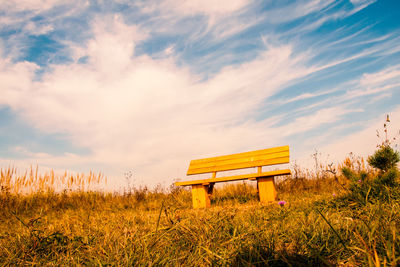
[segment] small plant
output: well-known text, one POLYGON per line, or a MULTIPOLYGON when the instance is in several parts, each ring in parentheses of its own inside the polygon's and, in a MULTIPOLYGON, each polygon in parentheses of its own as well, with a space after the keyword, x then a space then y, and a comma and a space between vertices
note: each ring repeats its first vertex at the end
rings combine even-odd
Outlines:
POLYGON ((399 152, 394 150, 389 144, 383 144, 372 156, 368 157, 368 163, 375 168, 379 169, 380 171, 384 173, 393 168, 396 168, 397 163, 400 161, 399 152))
MULTIPOLYGON (((387 115, 387 118, 384 124, 384 129, 385 137, 381 144, 378 145, 378 149, 373 155, 368 158, 368 162, 373 168, 379 169, 379 173, 375 182, 378 186, 380 184, 390 186, 392 187, 396 185, 396 179, 398 176, 397 164, 400 160, 399 152, 394 150, 392 147, 396 137, 394 137, 391 139, 388 138, 388 125, 390 122, 389 115, 387 115)), ((379 136, 379 132, 377 132, 378 138, 379 136)))
MULTIPOLYGON (((353 165, 347 162, 341 170, 344 177, 346 177, 350 182, 349 188, 351 197, 355 200, 367 203, 368 198, 374 198, 378 197, 386 200, 390 198, 390 188, 397 186, 396 180, 399 175, 397 164, 400 160, 399 152, 395 151, 392 146, 397 137, 390 139, 388 137, 388 125, 390 121, 388 114, 384 126, 385 137, 381 143, 377 145, 378 149, 374 153, 374 154, 368 157, 367 162, 374 168, 379 170, 379 173, 368 172, 359 169, 358 171, 354 170, 353 165)), ((378 130, 376 135, 380 137, 378 130)))
POLYGON ((371 179, 366 172, 363 171, 357 172, 348 167, 343 167, 341 170, 344 177, 348 179, 350 181, 349 186, 350 198, 356 201, 361 203, 365 203, 368 199, 369 194, 370 195, 372 187, 371 179))
MULTIPOLYGON (((390 122, 389 116, 388 114, 386 120, 384 124, 384 129, 385 137, 382 142, 382 143, 377 145, 378 149, 373 155, 368 158, 368 163, 375 168, 379 169, 380 171, 384 173, 393 168, 397 168, 397 164, 400 160, 399 152, 394 150, 392 147, 393 144, 396 139, 396 136, 391 139, 388 138, 388 125, 390 122)), ((377 132, 378 139, 380 137, 379 130, 377 132)))

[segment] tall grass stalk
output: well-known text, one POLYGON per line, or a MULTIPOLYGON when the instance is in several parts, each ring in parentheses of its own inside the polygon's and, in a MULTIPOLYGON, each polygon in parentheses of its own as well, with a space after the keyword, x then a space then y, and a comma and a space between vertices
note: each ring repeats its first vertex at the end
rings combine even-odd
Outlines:
MULTIPOLYGON (((396 187, 388 189, 385 198, 368 196, 368 201, 359 202, 352 198, 349 189, 349 182, 338 172, 325 172, 313 177, 303 176, 308 171, 300 170, 292 177, 283 178, 277 185, 279 199, 285 201, 284 206, 273 203, 264 206, 258 202, 256 184, 244 183, 234 183, 216 187, 212 200, 212 209, 194 211, 191 206, 191 193, 188 189, 172 187, 168 190, 136 188, 124 194, 91 190, 87 185, 101 180, 98 175, 58 175, 51 173, 41 175, 34 168, 19 176, 13 167, 1 171, 1 185, 5 187, 0 194, 0 265, 166 265, 203 266, 208 265, 239 266, 333 266, 337 265, 356 266, 398 266, 400 262, 400 189, 396 187), (64 181, 71 191, 57 191, 57 181, 64 181), (43 185, 34 185, 39 181, 43 185)), ((356 173, 364 170, 362 163, 350 159, 346 164, 356 173)))

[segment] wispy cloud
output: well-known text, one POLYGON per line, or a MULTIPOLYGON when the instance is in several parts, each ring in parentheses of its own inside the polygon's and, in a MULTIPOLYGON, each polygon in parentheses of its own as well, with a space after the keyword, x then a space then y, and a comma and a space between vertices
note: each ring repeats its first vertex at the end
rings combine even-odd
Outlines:
POLYGON ((294 20, 308 15, 312 13, 320 11, 328 6, 333 2, 332 0, 326 1, 312 0, 314 1, 297 1, 283 7, 277 8, 270 10, 266 13, 266 17, 267 21, 274 23, 282 23, 294 20))
POLYGON ((0 102, 11 107, 34 126, 47 133, 61 132, 68 133, 72 142, 80 146, 87 147, 93 152, 89 157, 95 161, 127 168, 144 164, 143 174, 147 171, 151 174, 153 159, 161 159, 172 151, 185 159, 194 153, 203 153, 212 148, 222 150, 232 146, 238 140, 240 131, 251 141, 259 135, 258 128, 242 122, 243 117, 251 116, 263 99, 273 94, 280 87, 290 80, 300 76, 305 72, 299 64, 298 59, 292 58, 290 46, 270 48, 254 61, 235 67, 226 67, 212 79, 202 82, 185 68, 178 68, 170 58, 155 60, 145 56, 133 57, 135 40, 142 38, 135 27, 126 26, 116 17, 110 20, 93 24, 94 39, 88 40, 81 55, 89 57, 86 64, 77 63, 51 66, 52 72, 46 73, 40 81, 33 82, 28 78, 33 76, 33 66, 27 65, 22 68, 13 64, 5 76, 15 78, 4 84, 5 97, 0 102), (22 74, 27 80, 24 85, 19 82, 22 74), (202 144, 195 148, 191 147, 193 143, 202 144), (154 151, 146 156, 143 151, 154 151))
POLYGON ((215 17, 222 16, 236 12, 246 7, 252 1, 248 0, 235 0, 231 1, 227 4, 222 2, 217 2, 210 0, 203 1, 197 0, 183 0, 175 1, 167 0, 162 2, 161 1, 160 9, 165 10, 165 12, 174 11, 179 14, 186 15, 194 15, 203 14, 211 17, 215 17))
POLYGON ((293 122, 289 123, 284 126, 278 128, 277 131, 283 135, 288 136, 299 133, 305 132, 318 127, 318 126, 326 124, 332 124, 336 122, 345 115, 349 113, 356 112, 361 112, 361 109, 349 109, 343 105, 341 106, 337 106, 329 108, 324 108, 319 110, 314 114, 296 118, 293 122))
POLYGON ((44 1, 36 0, 25 0, 20 1, 10 0, 4 0, 0 5, 0 6, 2 10, 15 11, 43 11, 48 10, 58 5, 62 5, 63 1, 59 0, 48 0, 44 1))
MULTIPOLYGON (((15 7, 11 7, 15 2, 3 2, 1 6, 8 10, 0 19, 3 46, 0 61, 0 78, 2 82, 0 105, 8 107, 29 125, 44 134, 62 133, 71 144, 88 149, 88 154, 32 152, 29 148, 16 144, 14 152, 20 154, 21 162, 35 161, 45 165, 69 168, 98 167, 115 176, 133 168, 137 176, 146 178, 151 183, 171 181, 171 177, 184 175, 187 160, 204 155, 230 153, 293 142, 299 139, 297 155, 308 153, 307 149, 323 146, 326 139, 322 133, 319 139, 311 135, 342 125, 349 125, 349 117, 362 116, 369 111, 364 105, 372 100, 387 101, 387 95, 397 96, 400 83, 399 63, 392 63, 400 43, 394 31, 380 35, 372 30, 380 24, 366 25, 359 21, 351 25, 332 27, 332 22, 339 22, 370 6, 374 1, 335 2, 331 1, 307 1, 271 4, 255 1, 238 0, 229 3, 194 1, 119 1, 106 4, 79 1, 66 4, 55 0, 36 3, 21 2, 15 7), (45 54, 36 61, 27 57, 42 47, 31 44, 28 38, 42 37, 61 46, 48 52, 50 56, 66 57, 56 62, 47 59, 45 54), (386 64, 378 62, 372 69, 369 58, 379 59, 386 64), (327 32, 314 31, 324 25, 329 25, 327 32)), ((334 135, 330 149, 340 139, 347 140, 345 136, 334 135)), ((390 110, 398 114, 397 104, 392 105, 390 110)))
POLYGON ((280 101, 280 105, 288 104, 289 103, 298 101, 303 100, 309 99, 321 96, 325 96, 334 93, 341 89, 334 88, 336 89, 332 89, 319 92, 311 93, 304 93, 300 95, 298 95, 289 99, 282 100, 280 101))
MULTIPOLYGON (((329 153, 332 157, 338 161, 342 159, 346 156, 351 152, 355 153, 357 155, 362 156, 366 156, 371 155, 376 148, 376 145, 382 142, 377 136, 376 133, 377 130, 382 130, 384 121, 386 118, 386 114, 385 114, 375 116, 363 124, 367 126, 359 129, 359 130, 341 138, 330 144, 327 144, 319 150, 324 153, 329 153)), ((389 136, 390 138, 396 135, 397 129, 400 129, 400 118, 399 116, 400 112, 399 108, 389 111, 391 120, 389 132, 389 136)))

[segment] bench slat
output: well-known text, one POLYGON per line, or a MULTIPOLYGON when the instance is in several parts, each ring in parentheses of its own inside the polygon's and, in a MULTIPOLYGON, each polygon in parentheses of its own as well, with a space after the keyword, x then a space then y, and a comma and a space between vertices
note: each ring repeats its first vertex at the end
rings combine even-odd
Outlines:
POLYGON ((214 183, 231 181, 242 180, 250 179, 254 178, 263 177, 277 176, 284 175, 290 175, 291 173, 292 172, 288 169, 284 169, 286 170, 278 170, 266 172, 238 175, 233 176, 221 177, 206 179, 189 181, 181 182, 176 182, 175 185, 178 186, 186 186, 199 184, 203 184, 214 183))
POLYGON ((281 151, 283 152, 278 152, 269 154, 265 154, 250 156, 246 156, 238 158, 231 158, 222 160, 214 161, 203 162, 199 163, 195 163, 191 162, 190 167, 191 169, 195 169, 208 167, 212 167, 228 165, 237 163, 241 163, 253 161, 257 161, 270 159, 284 157, 288 157, 289 155, 289 151, 281 151))
POLYGON ((250 168, 252 167, 263 166, 278 164, 287 163, 289 162, 289 152, 281 152, 279 153, 249 157, 234 159, 226 160, 215 162, 210 162, 199 164, 194 165, 190 163, 190 167, 188 170, 187 175, 212 172, 217 171, 223 171, 235 169, 250 168))
POLYGON ((277 147, 259 150, 246 152, 239 153, 221 156, 205 158, 192 160, 191 162, 195 163, 194 164, 207 162, 212 161, 217 161, 229 159, 247 157, 275 153, 280 152, 289 151, 289 146, 279 146, 281 147, 277 147))
POLYGON ((241 163, 219 166, 202 168, 191 170, 190 172, 188 171, 187 175, 206 173, 213 172, 232 170, 248 168, 256 167, 261 166, 267 166, 286 163, 289 163, 289 157, 280 157, 282 158, 277 158, 265 160, 255 161, 250 161, 241 163))
POLYGON ((289 148, 290 147, 286 146, 274 148, 241 153, 224 156, 202 159, 196 160, 192 160, 188 169, 187 174, 188 175, 198 174, 205 173, 223 171, 263 166, 273 165, 278 164, 289 163, 289 148))

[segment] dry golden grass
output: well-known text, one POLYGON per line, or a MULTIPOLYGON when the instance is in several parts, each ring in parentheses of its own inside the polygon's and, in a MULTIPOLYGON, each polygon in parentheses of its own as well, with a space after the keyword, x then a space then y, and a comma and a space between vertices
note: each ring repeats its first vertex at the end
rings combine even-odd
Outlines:
POLYGON ((106 182, 106 178, 101 173, 97 175, 91 171, 88 175, 84 174, 69 174, 65 172, 61 175, 56 175, 54 170, 43 174, 39 174, 39 167, 34 168, 32 167, 20 175, 15 167, 9 167, 5 169, 0 169, 0 181, 1 191, 13 194, 28 194, 40 192, 56 192, 61 190, 88 191, 97 185, 104 185, 106 182))
MULTIPOLYGON (((321 172, 317 177, 306 171, 298 170, 293 177, 287 177, 278 184, 279 199, 287 201, 283 207, 274 203, 262 206, 258 201, 255 186, 247 183, 234 183, 221 187, 217 187, 212 199, 212 209, 194 211, 191 207, 191 194, 189 190, 180 188, 160 189, 135 188, 119 195, 90 190, 90 185, 103 181, 93 174, 76 176, 48 174, 40 175, 31 169, 26 174, 18 176, 13 168, 1 170, 1 185, 8 188, 0 193, 0 261, 2 265, 159 265, 206 266, 210 265, 257 266, 330 266, 335 265, 358 266, 398 266, 400 262, 400 191, 398 187, 388 190, 385 199, 370 199, 365 204, 350 198, 345 179, 331 165, 331 171, 321 172), (63 181, 72 191, 56 191, 58 185, 56 181, 63 181)), ((355 171, 369 168, 351 158, 349 163, 355 171)))

